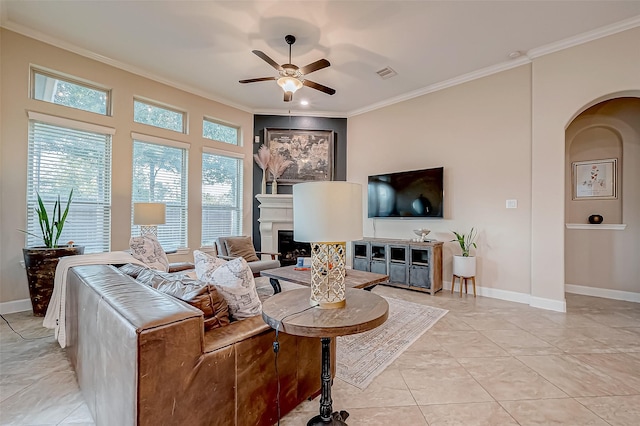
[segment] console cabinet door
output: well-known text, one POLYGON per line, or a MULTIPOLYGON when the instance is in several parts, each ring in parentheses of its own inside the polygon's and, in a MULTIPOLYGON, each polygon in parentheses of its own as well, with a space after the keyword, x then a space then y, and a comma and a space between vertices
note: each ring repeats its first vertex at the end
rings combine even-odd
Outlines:
POLYGON ((354 269, 363 271, 370 272, 370 262, 369 258, 370 254, 370 247, 368 243, 364 242, 353 242, 353 253, 352 266, 354 269))
POLYGON ((428 267, 416 266, 410 266, 409 273, 409 285, 412 286, 430 289, 431 285, 430 280, 430 270, 428 267))
POLYGON ((389 281, 392 282, 404 284, 408 284, 409 277, 408 274, 408 260, 409 246, 403 245, 388 245, 389 259, 389 281))
POLYGON ((371 243, 370 246, 371 259, 370 268, 370 272, 382 274, 387 274, 387 246, 384 244, 375 244, 371 243))
POLYGON ((389 266, 389 281, 397 283, 408 284, 407 264, 392 263, 391 262, 389 266))

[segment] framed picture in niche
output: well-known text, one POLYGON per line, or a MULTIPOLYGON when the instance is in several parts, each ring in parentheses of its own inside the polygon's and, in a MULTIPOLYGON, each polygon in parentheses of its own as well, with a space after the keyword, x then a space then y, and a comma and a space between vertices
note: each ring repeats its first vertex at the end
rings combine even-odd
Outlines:
MULTIPOLYGON (((265 133, 265 141, 272 154, 279 154, 293 162, 277 180, 279 184, 291 184, 309 181, 328 181, 333 180, 334 167, 333 163, 334 149, 334 132, 329 130, 306 130, 274 129, 266 128, 265 133)), ((272 177, 269 172, 268 181, 272 182, 272 177)))
POLYGON ((608 159, 572 162, 572 178, 573 200, 617 199, 617 159, 608 159))

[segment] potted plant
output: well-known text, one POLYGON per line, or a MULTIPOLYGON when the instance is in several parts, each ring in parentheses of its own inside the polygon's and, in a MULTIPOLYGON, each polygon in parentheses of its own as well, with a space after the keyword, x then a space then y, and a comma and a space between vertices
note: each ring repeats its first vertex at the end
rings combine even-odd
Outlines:
POLYGON ((26 231, 22 232, 43 239, 44 246, 23 248, 23 254, 34 316, 45 316, 53 290, 55 271, 60 257, 83 254, 85 247, 73 245, 71 241, 67 245, 59 246, 58 242, 67 218, 73 194, 71 189, 65 210, 62 212, 60 197, 56 200, 51 216, 47 211, 42 199, 38 193, 38 206, 36 210, 42 235, 37 235, 26 231))
POLYGON ((454 255, 453 260, 453 275, 461 277, 471 277, 476 275, 476 258, 470 255, 471 248, 478 248, 475 241, 477 237, 477 231, 472 227, 468 234, 452 231, 456 237, 453 241, 457 241, 462 249, 462 255, 454 255))

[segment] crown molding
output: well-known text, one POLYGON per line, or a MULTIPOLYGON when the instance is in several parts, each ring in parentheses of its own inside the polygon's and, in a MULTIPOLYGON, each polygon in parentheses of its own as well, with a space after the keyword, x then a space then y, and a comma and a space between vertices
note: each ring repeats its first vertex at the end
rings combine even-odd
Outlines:
POLYGON ((414 91, 410 92, 355 110, 348 112, 347 117, 355 116, 411 99, 458 85, 487 76, 518 67, 530 63, 531 59, 524 54, 522 57, 474 71, 451 79, 436 83, 414 91))
POLYGON ((359 109, 348 112, 347 117, 351 117, 388 106, 430 93, 451 87, 480 78, 511 69, 531 62, 535 58, 566 49, 640 26, 640 15, 571 37, 527 51, 525 55, 515 60, 505 62, 488 67, 459 76, 452 79, 430 85, 418 90, 414 91, 359 109))
POLYGON ((140 68, 116 60, 96 53, 37 31, 12 22, 3 22, 2 27, 17 33, 37 40, 53 46, 108 65, 157 82, 228 106, 249 113, 255 113, 251 108, 220 97, 208 92, 180 83, 164 78, 140 68))
POLYGON ((572 37, 532 49, 527 52, 527 56, 532 59, 559 51, 602 38, 640 26, 640 15, 586 32, 572 37))
POLYGON ((334 118, 348 118, 369 112, 431 93, 524 65, 531 63, 533 59, 582 44, 608 36, 640 26, 640 15, 546 45, 531 49, 519 58, 491 66, 440 82, 361 108, 346 112, 316 111, 298 111, 292 112, 285 109, 255 109, 228 100, 211 93, 180 83, 163 78, 145 70, 113 59, 63 41, 29 28, 5 20, 3 15, 3 21, 0 25, 9 30, 71 52, 175 88, 228 106, 248 113, 260 115, 277 115, 308 116, 334 118))
POLYGON ((254 115, 264 115, 293 116, 323 117, 326 118, 347 118, 346 113, 327 111, 295 111, 279 109, 265 109, 263 110, 254 110, 254 115))

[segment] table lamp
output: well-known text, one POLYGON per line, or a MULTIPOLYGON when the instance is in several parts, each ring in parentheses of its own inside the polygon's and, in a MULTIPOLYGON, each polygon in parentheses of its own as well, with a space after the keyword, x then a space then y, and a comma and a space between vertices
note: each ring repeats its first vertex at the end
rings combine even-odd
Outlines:
POLYGON ((140 225, 141 235, 151 234, 157 237, 157 225, 165 224, 165 219, 166 205, 163 203, 134 203, 134 225, 140 225))
POLYGON ((293 186, 293 213, 294 241, 311 243, 311 304, 326 309, 340 308, 345 306, 346 241, 358 240, 362 238, 362 189, 360 184, 335 181, 299 183, 293 186))

